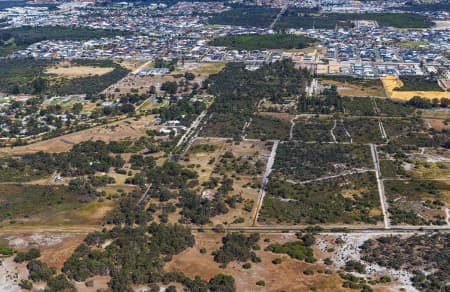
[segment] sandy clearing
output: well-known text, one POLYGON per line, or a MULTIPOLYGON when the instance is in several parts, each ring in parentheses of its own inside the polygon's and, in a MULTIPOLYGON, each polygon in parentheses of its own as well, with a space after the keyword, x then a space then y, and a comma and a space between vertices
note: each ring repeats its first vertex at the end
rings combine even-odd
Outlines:
POLYGON ((321 235, 317 237, 316 244, 317 248, 325 255, 329 256, 333 261, 337 268, 344 267, 346 262, 349 260, 355 260, 363 262, 366 266, 366 274, 361 276, 379 277, 385 275, 390 275, 395 281, 388 287, 397 291, 401 288, 405 288, 408 291, 418 291, 412 284, 411 280, 412 274, 405 270, 396 270, 380 266, 376 264, 369 263, 361 260, 359 251, 359 247, 367 240, 383 236, 392 235, 389 233, 381 233, 373 234, 359 233, 361 234, 353 233, 352 234, 346 233, 335 233, 333 234, 321 235), (344 243, 340 244, 335 243, 337 238, 341 238, 344 243), (326 251, 330 248, 334 248, 334 252, 329 253, 326 251))
POLYGON ((20 279, 26 279, 28 276, 28 272, 24 264, 18 264, 13 261, 13 257, 9 257, 4 259, 0 259, 0 291, 5 292, 17 292, 22 291, 18 284, 20 283, 20 279))
POLYGON ((450 21, 448 20, 434 20, 435 26, 430 29, 437 30, 443 30, 450 29, 450 21))

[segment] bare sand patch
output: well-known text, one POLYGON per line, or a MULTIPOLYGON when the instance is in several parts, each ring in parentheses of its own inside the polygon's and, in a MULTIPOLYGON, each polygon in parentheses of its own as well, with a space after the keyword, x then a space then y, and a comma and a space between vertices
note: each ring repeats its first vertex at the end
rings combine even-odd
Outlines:
POLYGON ((443 30, 450 29, 450 21, 448 20, 434 20, 435 26, 434 26, 430 29, 437 30, 443 30))

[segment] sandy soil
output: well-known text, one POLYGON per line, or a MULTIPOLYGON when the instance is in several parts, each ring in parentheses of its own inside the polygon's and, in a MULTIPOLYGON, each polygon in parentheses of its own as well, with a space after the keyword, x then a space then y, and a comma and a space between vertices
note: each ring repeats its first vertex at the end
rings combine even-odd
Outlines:
POLYGON ((419 96, 423 98, 433 99, 434 98, 450 98, 450 92, 430 91, 394 91, 395 88, 404 86, 402 82, 398 77, 394 76, 387 76, 381 80, 385 88, 386 92, 390 98, 402 100, 408 100, 415 96, 419 96))
POLYGON ((5 292, 15 292, 22 291, 18 284, 20 283, 20 279, 24 279, 28 277, 28 272, 26 268, 25 264, 18 264, 13 261, 13 257, 8 257, 10 258, 0 259, 0 291, 5 292))
MULTIPOLYGON (((23 233, 19 234, 4 234, 0 235, 1 239, 7 242, 9 246, 19 251, 27 250, 32 247, 39 247, 41 251, 41 256, 39 259, 51 266, 53 266, 60 269, 64 263, 82 241, 87 234, 82 233, 23 233)), ((0 259, 0 291, 5 292, 11 292, 22 291, 18 285, 20 283, 20 279, 27 279, 28 273, 25 262, 20 264, 14 262, 13 257, 0 259)))
POLYGON ((283 242, 295 240, 295 234, 263 234, 262 238, 270 237, 270 243, 266 243, 260 240, 261 249, 255 253, 261 258, 262 262, 257 264, 253 263, 251 268, 247 270, 242 268, 243 263, 233 262, 229 264, 224 269, 220 268, 218 263, 214 262, 211 252, 218 249, 222 245, 221 240, 223 234, 202 234, 196 234, 196 242, 195 246, 173 257, 173 260, 164 266, 166 271, 182 271, 191 278, 198 275, 204 280, 208 280, 217 274, 221 273, 232 275, 235 280, 237 291, 278 291, 282 290, 291 291, 308 291, 313 287, 318 291, 351 291, 341 287, 342 281, 337 274, 328 275, 316 273, 311 276, 304 275, 303 271, 308 268, 318 269, 323 267, 317 264, 309 264, 293 259, 286 255, 272 253, 264 250, 267 245, 274 242, 283 242), (274 258, 282 258, 282 263, 278 265, 271 264, 274 258), (265 280, 265 287, 257 286, 256 282, 260 280, 265 280), (200 254, 199 249, 203 247, 207 249, 207 254, 200 254))
POLYGON ((447 21, 434 20, 433 23, 434 21, 436 25, 430 29, 439 30, 443 30, 450 29, 450 21, 447 20, 447 21))
POLYGON ((113 123, 103 126, 99 126, 73 133, 28 145, 11 148, 0 148, 0 154, 20 155, 34 153, 41 151, 55 153, 66 152, 70 150, 74 144, 90 140, 101 140, 106 142, 137 138, 143 135, 148 128, 153 123, 154 117, 152 116, 145 116, 138 120, 132 118, 113 123))
POLYGON ((412 284, 410 280, 412 274, 404 270, 396 270, 383 267, 378 265, 365 262, 360 259, 359 247, 367 240, 383 236, 390 235, 390 233, 365 234, 365 233, 358 234, 354 233, 350 234, 346 233, 339 234, 338 232, 333 234, 323 235, 318 236, 316 242, 318 250, 319 249, 323 256, 330 257, 333 261, 337 268, 344 267, 346 262, 349 260, 355 260, 363 262, 366 266, 366 274, 361 276, 379 277, 385 275, 390 275, 393 279, 395 281, 388 286, 390 287, 380 291, 397 291, 401 288, 405 288, 408 291, 417 291, 412 284), (336 244, 335 242, 337 238, 341 238, 344 242, 343 244, 336 244), (328 252, 327 248, 334 248, 334 252, 328 252))
POLYGON ((94 277, 89 278, 84 282, 74 282, 74 284, 78 292, 89 292, 96 291, 99 289, 107 289, 108 287, 108 282, 110 281, 110 277, 108 276, 96 276, 94 277), (86 287, 85 282, 92 280, 93 282, 93 287, 86 287))

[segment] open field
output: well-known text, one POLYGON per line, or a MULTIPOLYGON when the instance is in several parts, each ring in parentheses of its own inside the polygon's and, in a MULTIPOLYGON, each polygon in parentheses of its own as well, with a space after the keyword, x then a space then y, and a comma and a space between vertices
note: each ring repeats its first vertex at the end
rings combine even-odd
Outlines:
POLYGON ((62 63, 55 64, 45 70, 45 73, 55 75, 60 78, 66 78, 70 79, 75 78, 85 77, 93 75, 103 75, 113 71, 115 69, 112 67, 102 67, 88 66, 74 65, 69 62, 60 62, 62 63))
POLYGON ((19 155, 35 153, 40 151, 56 153, 69 151, 73 145, 84 141, 93 140, 101 140, 106 142, 113 141, 119 141, 125 139, 129 139, 138 138, 143 135, 148 128, 153 123, 154 117, 150 115, 142 117, 139 119, 132 118, 116 122, 103 126, 103 125, 58 137, 24 146, 20 146, 12 148, 0 148, 0 155, 19 155))
POLYGON ((382 79, 382 82, 387 94, 390 98, 402 100, 409 100, 415 96, 419 96, 419 97, 431 99, 436 98, 450 98, 450 92, 438 91, 398 91, 393 89, 404 86, 402 82, 398 77, 394 76, 387 76, 382 79))
POLYGON ((343 280, 335 273, 329 275, 317 272, 310 276, 303 275, 303 271, 309 268, 315 270, 320 269, 324 269, 324 265, 314 264, 309 264, 302 261, 291 258, 287 255, 283 254, 275 254, 269 251, 263 251, 266 246, 273 243, 283 243, 296 240, 295 234, 263 234, 260 241, 261 249, 255 252, 257 256, 261 258, 261 263, 252 263, 252 267, 249 269, 242 268, 243 263, 233 261, 224 268, 220 268, 218 263, 214 261, 213 257, 210 253, 220 248, 223 234, 205 234, 197 233, 195 246, 188 249, 173 257, 171 261, 165 265, 165 271, 181 271, 190 277, 199 276, 203 279, 206 280, 219 273, 231 275, 234 277, 236 285, 236 291, 307 291, 314 287, 316 291, 350 291, 350 289, 341 288, 343 280), (274 258, 282 258, 282 263, 278 265, 271 263, 274 258), (256 281, 265 280, 265 287, 257 286, 256 281), (200 248, 204 248, 208 251, 204 254, 200 253, 200 248), (270 242, 263 242, 267 237, 270 242))
POLYGON ((385 96, 383 88, 381 82, 367 82, 371 80, 365 80, 365 82, 356 82, 342 81, 323 79, 321 83, 329 85, 333 85, 337 86, 337 90, 340 95, 345 96, 379 96, 383 97, 385 96))
POLYGON ((42 225, 97 225, 106 213, 113 208, 115 202, 107 200, 101 203, 90 197, 85 194, 74 191, 65 186, 22 185, 12 184, 0 184, 0 200, 2 207, 0 207, 0 220, 3 226, 12 225, 16 225, 20 226, 31 225, 37 226, 42 225))
POLYGON ((204 78, 212 74, 215 74, 221 71, 225 66, 223 63, 195 63, 185 62, 184 64, 180 66, 180 68, 175 70, 174 73, 177 73, 177 71, 181 71, 178 73, 190 72, 197 76, 204 78))

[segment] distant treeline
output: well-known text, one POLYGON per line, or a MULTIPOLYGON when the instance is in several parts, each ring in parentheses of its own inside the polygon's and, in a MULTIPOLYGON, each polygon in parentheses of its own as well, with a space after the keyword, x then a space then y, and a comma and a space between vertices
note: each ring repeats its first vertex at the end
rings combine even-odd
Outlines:
POLYGON ((217 38, 211 41, 209 45, 220 46, 224 46, 230 49, 245 50, 252 50, 275 49, 301 49, 306 47, 311 44, 314 40, 310 38, 303 36, 283 34, 275 34, 273 35, 250 35, 228 36, 217 38))
POLYGON ((375 13, 353 14, 346 13, 332 14, 324 14, 319 16, 311 14, 305 14, 302 10, 290 9, 284 14, 276 24, 275 29, 280 30, 291 28, 302 28, 306 29, 314 27, 318 29, 332 29, 337 26, 342 27, 351 27, 355 25, 351 22, 354 20, 372 20, 377 21, 380 26, 390 26, 400 28, 426 28, 431 27, 434 23, 427 17, 421 15, 410 13, 375 13))
POLYGON ((256 27, 267 27, 273 22, 280 10, 276 8, 252 7, 247 8, 236 8, 223 12, 212 17, 209 21, 210 24, 235 25, 239 26, 256 27))
MULTIPOLYGON (((434 24, 428 17, 412 13, 368 13, 362 14, 340 13, 324 14, 318 15, 317 9, 302 9, 290 8, 280 18, 275 25, 275 29, 281 31, 291 28, 301 28, 308 29, 314 27, 320 29, 332 29, 337 26, 342 27, 354 27, 353 20, 372 20, 377 21, 380 26, 391 26, 401 28, 426 28, 430 27, 434 24)), ((212 17, 208 23, 215 24, 261 27, 267 27, 273 22, 280 10, 266 7, 239 7, 223 12, 212 17)))

